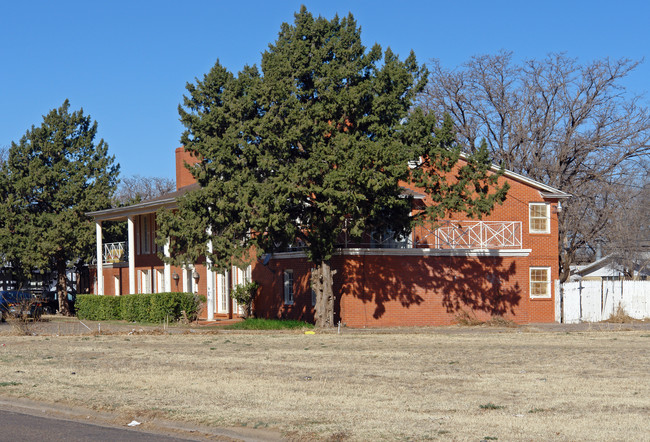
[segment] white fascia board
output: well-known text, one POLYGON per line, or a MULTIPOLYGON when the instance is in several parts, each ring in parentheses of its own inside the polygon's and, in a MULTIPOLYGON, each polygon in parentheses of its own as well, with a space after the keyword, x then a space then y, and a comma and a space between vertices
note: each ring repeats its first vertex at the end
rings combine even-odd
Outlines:
MULTIPOLYGON (((538 189, 544 198, 558 198, 556 199, 570 198, 572 195, 527 177, 504 168, 504 176, 527 184, 538 189)), ((490 170, 493 172, 497 172, 502 169, 499 165, 492 163, 490 170)), ((467 161, 468 155, 462 151, 460 157, 467 161)))
MULTIPOLYGON (((339 249, 334 255, 353 256, 443 256, 466 257, 528 257, 533 249, 440 249, 418 248, 390 249, 366 248, 351 248, 347 249, 339 249)), ((274 253, 271 257, 274 259, 306 258, 306 254, 301 251, 288 252, 274 253)))
POLYGON ((125 207, 115 208, 92 212, 87 212, 86 215, 92 217, 97 221, 110 220, 122 220, 130 216, 153 213, 162 208, 172 209, 177 207, 177 202, 176 198, 171 198, 147 203, 147 202, 125 207))
MULTIPOLYGON (((504 172, 504 176, 524 183, 529 185, 539 190, 543 198, 563 199, 570 198, 572 195, 569 194, 537 181, 511 171, 506 169, 504 172)), ((492 171, 496 172, 500 170, 499 166, 493 164, 491 168, 492 171)))

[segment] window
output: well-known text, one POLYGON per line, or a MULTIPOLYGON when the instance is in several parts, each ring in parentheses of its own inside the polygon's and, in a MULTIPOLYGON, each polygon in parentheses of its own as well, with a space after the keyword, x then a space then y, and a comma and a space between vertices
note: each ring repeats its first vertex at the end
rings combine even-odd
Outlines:
POLYGON ((184 292, 189 293, 195 293, 197 290, 196 284, 194 283, 193 278, 194 269, 192 266, 188 266, 183 269, 183 288, 184 292))
POLYGON ((156 283, 157 293, 162 293, 166 291, 165 285, 164 270, 160 269, 156 269, 156 283))
POLYGON ((139 293, 142 293, 147 294, 151 293, 151 282, 150 271, 148 270, 140 270, 138 274, 139 274, 139 289, 140 287, 139 293))
POLYGON ((551 298, 551 271, 550 267, 530 267, 530 298, 551 298))
POLYGON ((284 270, 284 304, 293 304, 294 300, 293 274, 293 270, 284 270))
POLYGON ((139 254, 151 254, 151 238, 150 223, 151 217, 148 215, 140 215, 139 218, 139 254))
POLYGON ((550 205, 545 203, 529 203, 529 233, 550 233, 550 205))

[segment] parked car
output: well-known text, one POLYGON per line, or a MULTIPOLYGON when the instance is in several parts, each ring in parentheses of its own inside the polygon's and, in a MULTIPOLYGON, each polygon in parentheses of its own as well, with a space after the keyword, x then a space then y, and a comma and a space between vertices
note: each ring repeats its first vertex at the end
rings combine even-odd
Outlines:
POLYGON ((8 316, 23 319, 31 318, 35 320, 39 320, 43 312, 42 303, 39 299, 34 297, 31 293, 24 291, 0 291, 0 302, 1 320, 5 321, 8 316))

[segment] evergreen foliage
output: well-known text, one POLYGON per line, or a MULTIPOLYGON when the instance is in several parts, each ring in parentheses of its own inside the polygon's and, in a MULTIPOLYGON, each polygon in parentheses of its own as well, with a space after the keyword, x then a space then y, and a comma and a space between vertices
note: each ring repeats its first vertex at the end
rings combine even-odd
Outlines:
POLYGON ((199 300, 195 295, 188 293, 169 292, 171 293, 139 294, 115 296, 78 295, 75 305, 76 312, 78 319, 99 320, 126 320, 130 322, 159 323, 166 320, 176 321, 183 318, 183 311, 189 320, 195 320, 198 312, 199 300))
MULTIPOLYGON (((369 231, 406 233, 412 226, 411 199, 404 196, 399 182, 414 179, 435 196, 441 208, 430 212, 436 217, 453 209, 479 215, 488 211, 489 200, 481 207, 467 197, 490 186, 485 175, 490 163, 483 157, 474 157, 455 184, 441 185, 445 177, 426 173, 441 164, 451 169, 459 155, 449 123, 437 129, 435 116, 417 111, 410 114, 412 102, 425 85, 428 71, 418 64, 413 52, 403 61, 389 49, 383 51, 378 44, 367 50, 361 43, 360 30, 351 14, 342 19, 314 18, 303 6, 292 24, 283 24, 277 39, 262 56, 261 69, 247 66, 235 76, 218 63, 201 79, 187 86, 188 94, 178 109, 185 129, 180 142, 201 161, 190 169, 202 187, 180 199, 177 213, 162 212, 158 217, 160 246, 170 238, 170 251, 175 263, 192 262, 206 255, 218 270, 251 259, 251 248, 259 255, 281 250, 300 242, 311 262, 317 264, 313 285, 317 295, 317 324, 332 325, 333 297, 329 262, 343 233, 357 239, 369 231), (407 161, 424 156, 426 160, 411 177, 407 161), (208 241, 213 252, 205 254, 208 241)), ((429 212, 418 215, 422 221, 429 212)))
POLYGON ((60 301, 59 310, 68 314, 66 268, 68 263, 80 260, 87 262, 93 255, 95 240, 95 226, 85 215, 86 212, 108 208, 117 181, 119 166, 114 164, 114 157, 108 155, 108 146, 104 141, 94 142, 97 131, 97 123, 91 121, 90 116, 84 116, 83 110, 70 112, 68 99, 60 108, 53 110, 45 116, 40 127, 31 127, 17 144, 12 142, 6 162, 0 166, 0 249, 5 256, 5 260, 29 273, 34 269, 58 271, 57 290, 60 301))

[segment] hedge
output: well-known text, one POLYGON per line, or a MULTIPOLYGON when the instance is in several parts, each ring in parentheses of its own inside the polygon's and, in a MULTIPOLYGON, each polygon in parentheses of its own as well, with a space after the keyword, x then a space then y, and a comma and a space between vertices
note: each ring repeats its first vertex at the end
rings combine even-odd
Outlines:
POLYGON ((75 304, 76 314, 79 319, 98 320, 126 320, 130 322, 143 322, 158 323, 163 321, 167 318, 171 321, 181 319, 183 310, 189 320, 196 319, 199 306, 199 299, 190 293, 169 292, 171 293, 137 294, 118 296, 77 295, 75 304))

